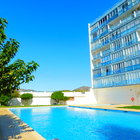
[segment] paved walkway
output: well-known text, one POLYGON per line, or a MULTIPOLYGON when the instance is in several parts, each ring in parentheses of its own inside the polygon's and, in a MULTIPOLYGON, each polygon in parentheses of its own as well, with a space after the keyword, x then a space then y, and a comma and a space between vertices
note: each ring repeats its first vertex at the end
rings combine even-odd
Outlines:
POLYGON ((140 112, 140 110, 136 109, 131 109, 121 108, 117 108, 120 107, 131 106, 133 105, 129 105, 122 104, 118 105, 73 105, 71 106, 80 107, 85 107, 98 109, 102 109, 115 110, 125 111, 134 112, 140 112))
POLYGON ((0 109, 0 140, 45 140, 45 138, 44 138, 35 131, 22 121, 20 119, 7 109, 0 109))

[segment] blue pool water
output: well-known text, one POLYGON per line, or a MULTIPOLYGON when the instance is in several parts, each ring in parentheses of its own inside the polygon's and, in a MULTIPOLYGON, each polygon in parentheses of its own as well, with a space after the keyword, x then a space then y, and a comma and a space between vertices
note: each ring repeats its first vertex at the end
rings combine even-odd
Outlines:
POLYGON ((57 138, 61 140, 140 140, 140 114, 134 114, 121 112, 105 111, 100 110, 88 109, 69 107, 40 107, 42 108, 14 109, 10 109, 13 113, 20 117, 22 120, 39 133, 48 140, 53 140, 51 139, 57 138))

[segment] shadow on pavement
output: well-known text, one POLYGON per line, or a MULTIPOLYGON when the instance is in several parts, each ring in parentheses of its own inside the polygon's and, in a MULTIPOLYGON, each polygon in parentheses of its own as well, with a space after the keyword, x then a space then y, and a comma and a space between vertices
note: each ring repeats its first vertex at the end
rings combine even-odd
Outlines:
POLYGON ((17 136, 20 134, 26 132, 28 132, 35 131, 27 125, 22 121, 15 116, 13 115, 3 115, 1 116, 0 117, 0 140, 16 139, 21 139, 21 136, 17 136))

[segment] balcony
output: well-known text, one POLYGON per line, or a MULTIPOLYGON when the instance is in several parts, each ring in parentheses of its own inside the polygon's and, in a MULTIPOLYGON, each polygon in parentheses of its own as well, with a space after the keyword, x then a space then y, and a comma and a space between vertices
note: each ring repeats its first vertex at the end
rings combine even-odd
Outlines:
POLYGON ((99 69, 97 68, 101 67, 101 64, 94 64, 94 69, 99 69))
MULTIPOLYGON (((129 29, 127 29, 127 30, 116 35, 111 38, 110 41, 108 39, 108 43, 111 41, 115 40, 121 37, 126 35, 135 30, 140 28, 140 27, 139 23, 138 25, 134 26, 129 29)), ((107 30, 104 32, 100 35, 99 35, 91 40, 91 43, 95 42, 96 40, 103 36, 104 36, 110 32, 107 30)))
POLYGON ((106 74, 106 76, 112 75, 114 73, 112 71, 108 71, 106 74))
POLYGON ((99 59, 101 57, 100 54, 100 53, 92 57, 95 59, 93 60, 99 59))
POLYGON ((124 59, 133 58, 138 57, 136 56, 140 55, 140 49, 139 51, 133 52, 132 51, 131 55, 124 56, 124 59))
POLYGON ((111 60, 109 60, 109 61, 101 63, 101 66, 105 66, 111 64, 111 60))
POLYGON ((138 70, 140 69, 140 64, 136 64, 138 65, 134 65, 122 68, 112 71, 111 70, 107 72, 105 72, 101 74, 97 74, 93 77, 96 78, 103 77, 112 75, 117 74, 118 74, 131 71, 138 70))
POLYGON ((140 27, 139 23, 138 25, 136 25, 132 27, 131 28, 126 30, 126 31, 120 33, 114 36, 110 39, 112 41, 117 39, 128 34, 133 31, 140 28, 140 27))
POLYGON ((130 85, 139 84, 140 82, 140 78, 134 78, 136 79, 125 80, 117 81, 113 81, 106 83, 103 84, 103 83, 96 84, 94 87, 97 88, 101 88, 112 87, 123 86, 130 85))
MULTIPOLYGON (((135 17, 132 15, 130 15, 130 16, 122 20, 121 23, 118 23, 114 24, 111 28, 110 26, 110 31, 112 31, 119 27, 120 26, 128 22, 133 20, 135 17)), ((136 13, 136 17, 140 15, 140 11, 139 11, 137 12, 136 13)))
POLYGON ((100 28, 107 24, 109 22, 107 21, 103 22, 99 27, 100 28))
POLYGON ((136 1, 130 4, 125 8, 119 11, 119 17, 121 15, 133 7, 140 2, 140 0, 136 0, 136 1))
POLYGON ((95 51, 102 47, 102 44, 99 44, 95 46, 91 49, 91 51, 95 51))
POLYGON ((140 64, 136 64, 138 65, 134 65, 126 67, 125 66, 125 70, 126 72, 136 70, 140 69, 140 64))
POLYGON ((91 43, 95 42, 95 41, 101 37, 106 35, 107 33, 108 35, 109 30, 107 30, 105 31, 91 40, 91 43))
POLYGON ((99 37, 105 36, 108 32, 108 30, 104 31, 101 35, 100 33, 99 37))
POLYGON ((92 77, 96 78, 101 77, 101 74, 96 74, 92 77))
POLYGON ((115 71, 114 69, 113 74, 117 74, 125 72, 125 68, 121 68, 116 70, 115 71))
POLYGON ((98 36, 94 37, 92 40, 91 38, 91 43, 94 43, 98 38, 98 36))
MULTIPOLYGON (((137 39, 133 40, 129 41, 131 42, 125 43, 121 46, 123 47, 127 47, 126 48, 131 46, 137 43, 140 43, 137 39)), ((140 51, 136 52, 139 53, 139 52, 140 51)))
POLYGON ((140 64, 136 64, 138 65, 134 65, 122 68, 115 70, 114 70, 112 74, 117 74, 125 72, 127 72, 140 69, 140 64))
POLYGON ((140 14, 140 10, 136 12, 136 16, 139 16, 140 14))
POLYGON ((120 44, 120 46, 116 46, 111 50, 113 51, 117 51, 123 48, 122 47, 120 44))
POLYGON ((115 15, 108 20, 109 23, 111 21, 118 17, 118 14, 115 15))
POLYGON ((100 25, 98 28, 100 28, 106 25, 111 21, 118 17, 118 14, 117 14, 113 16, 109 19, 100 25))
POLYGON ((122 56, 120 57, 119 57, 115 59, 111 60, 111 63, 115 63, 124 59, 126 57, 122 56))
POLYGON ((93 29, 90 31, 90 34, 92 34, 100 28, 97 27, 93 29))
POLYGON ((130 85, 139 84, 140 82, 140 78, 136 78, 134 79, 125 80, 117 81, 113 81, 106 83, 99 83, 94 85, 95 88, 101 88, 112 87, 123 86, 130 85))
POLYGON ((133 66, 133 70, 137 70, 140 69, 140 64, 135 65, 133 66))
POLYGON ((95 51, 109 44, 110 42, 108 39, 106 42, 99 44, 96 46, 93 47, 95 48, 92 48, 92 51, 95 51))
POLYGON ((104 56, 110 53, 111 52, 110 48, 109 50, 106 50, 102 52, 102 56, 104 56))

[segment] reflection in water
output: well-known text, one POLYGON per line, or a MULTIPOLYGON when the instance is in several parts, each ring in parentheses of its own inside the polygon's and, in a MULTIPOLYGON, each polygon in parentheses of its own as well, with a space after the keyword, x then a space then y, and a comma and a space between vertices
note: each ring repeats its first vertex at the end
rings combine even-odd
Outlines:
POLYGON ((103 126, 102 128, 95 131, 94 133, 96 133, 98 135, 102 134, 103 135, 106 137, 106 140, 140 140, 140 131, 135 129, 125 127, 121 126, 114 125, 110 124, 103 126))
POLYGON ((51 110, 51 108, 38 108, 40 109, 36 108, 33 108, 32 111, 33 116, 34 115, 38 114, 42 114, 49 113, 51 110))

